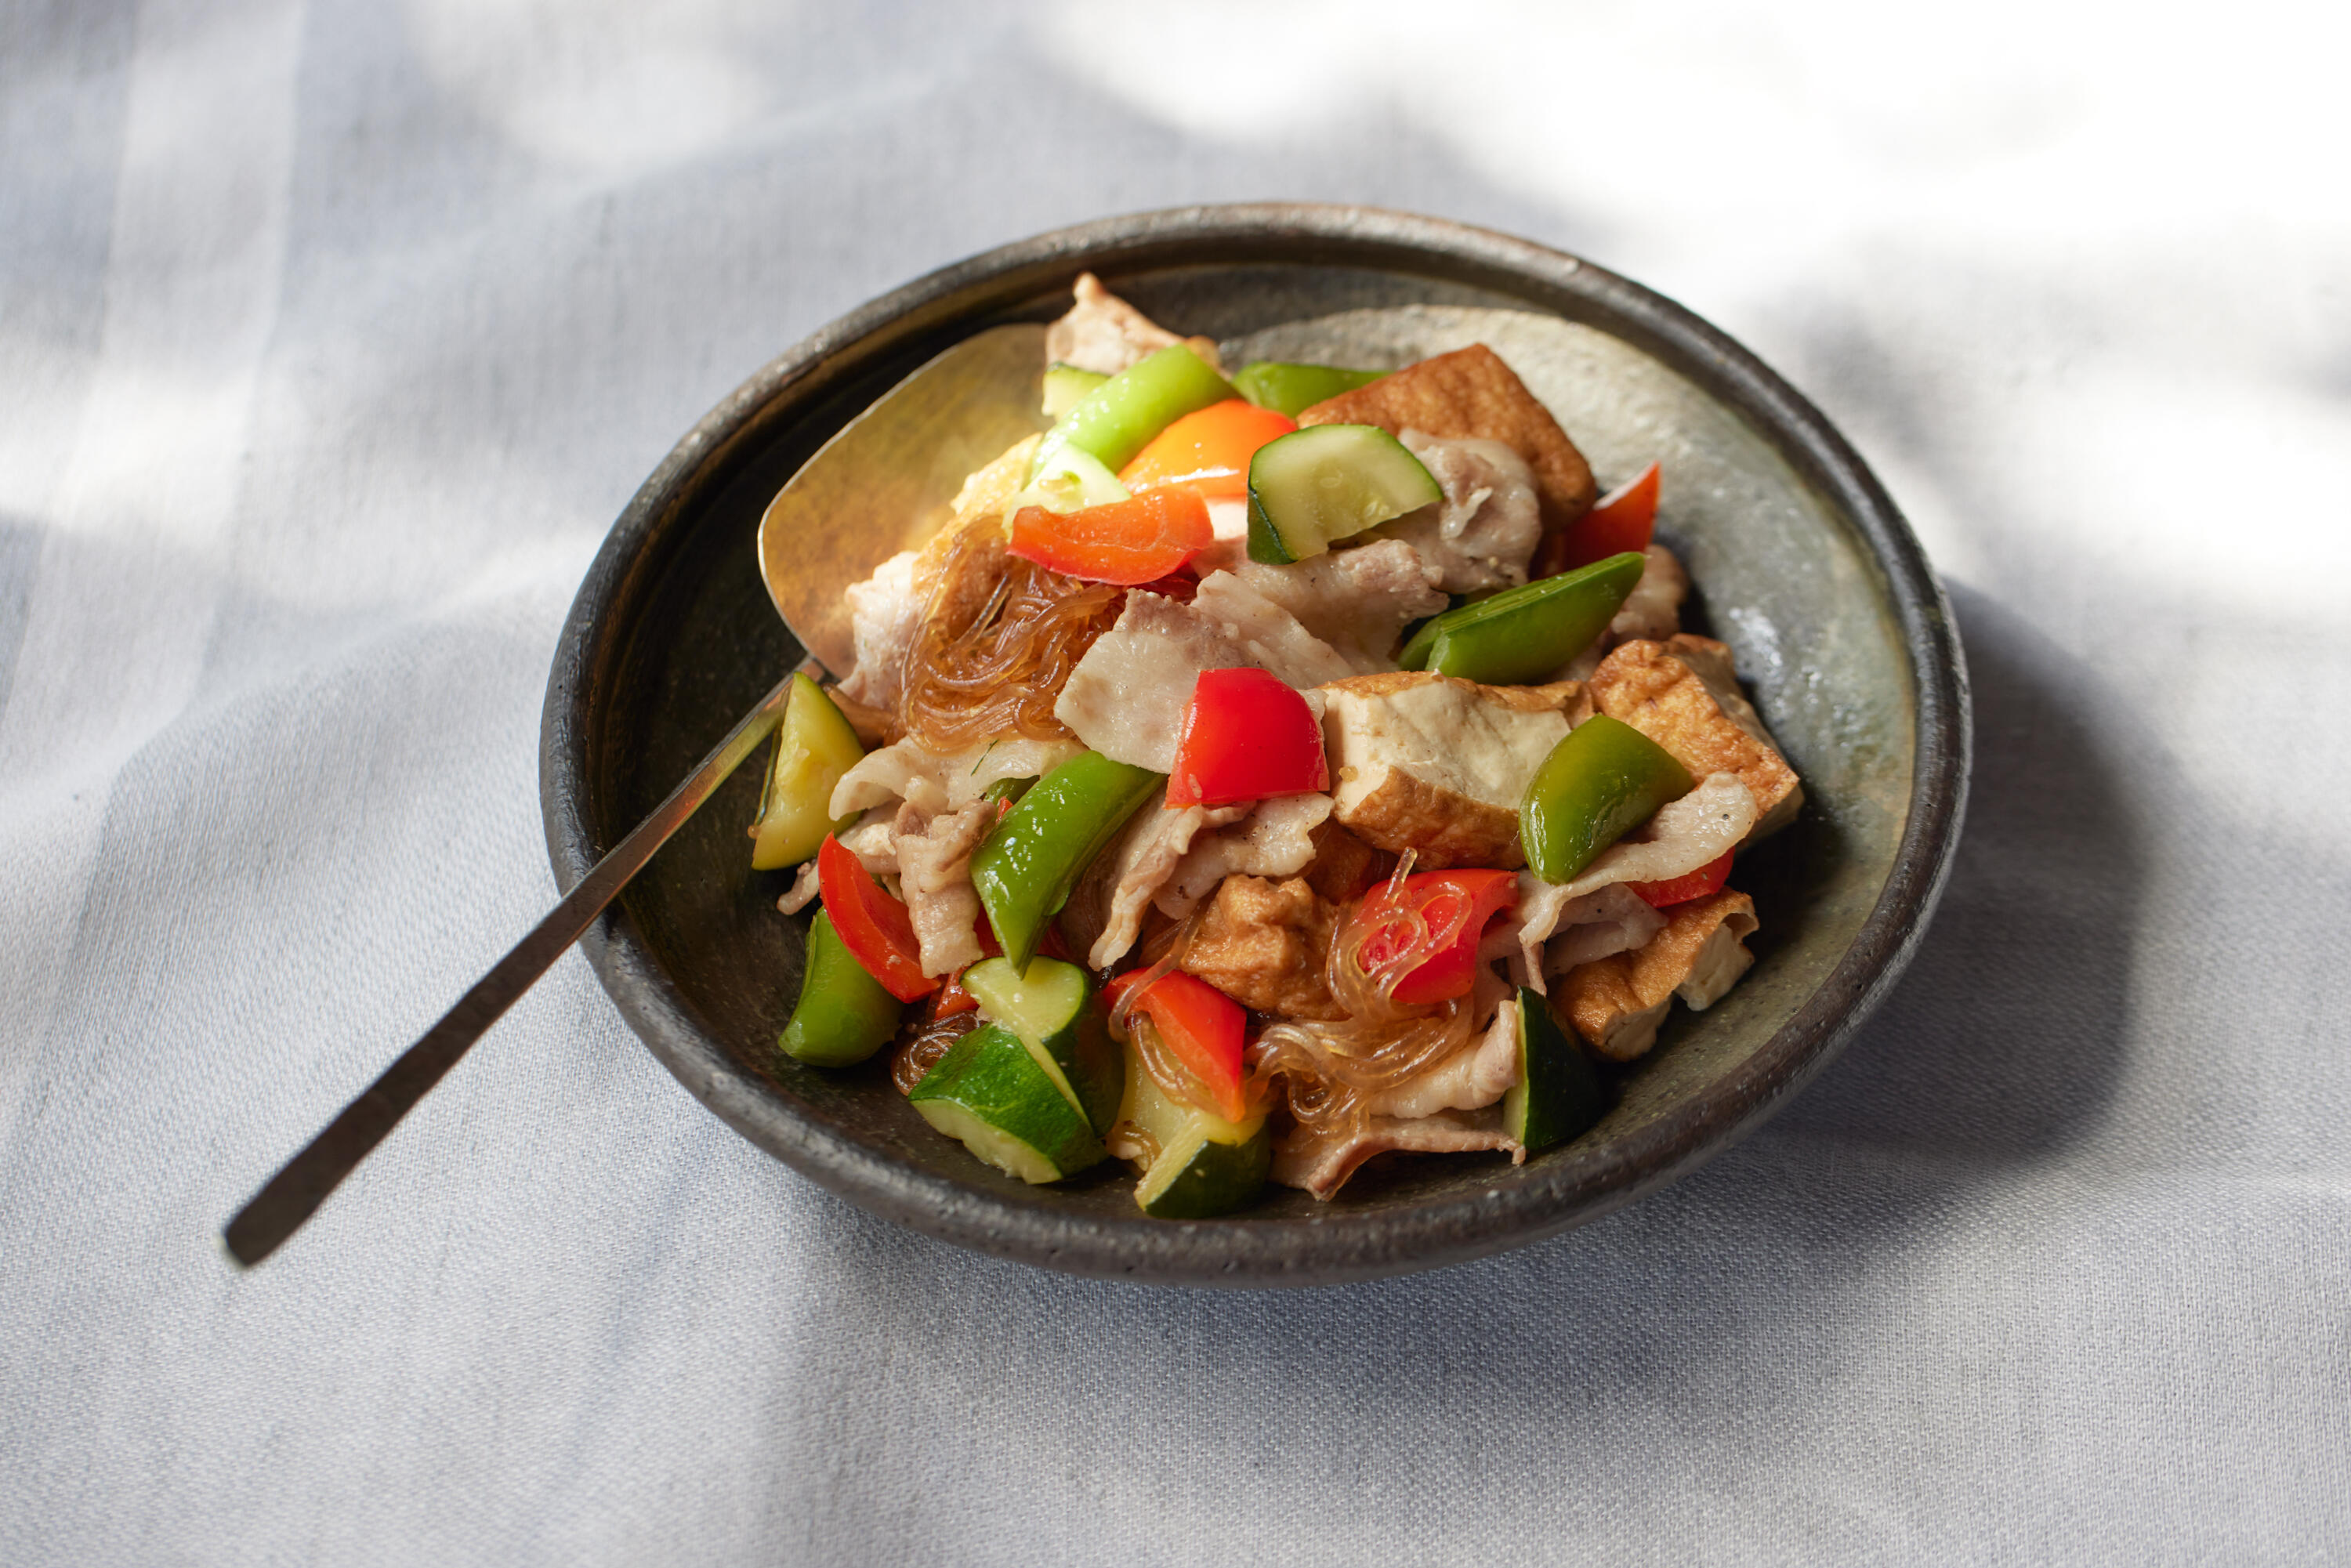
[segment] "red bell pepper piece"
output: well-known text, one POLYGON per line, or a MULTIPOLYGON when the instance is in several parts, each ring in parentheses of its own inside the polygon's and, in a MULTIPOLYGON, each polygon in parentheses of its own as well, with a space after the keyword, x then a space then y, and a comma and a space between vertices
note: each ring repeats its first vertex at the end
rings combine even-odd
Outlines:
MULTIPOLYGON (((1207 1107, 1232 1123, 1243 1120, 1247 1108, 1242 1087, 1242 1064, 1246 1033, 1246 1013, 1240 1005, 1202 980, 1177 969, 1162 976, 1136 998, 1132 1010, 1144 1014, 1180 1063, 1191 1072, 1212 1102, 1207 1107)), ((1111 981, 1104 996, 1113 1011, 1149 971, 1137 968, 1111 981)))
POLYGON ((959 971, 948 977, 934 998, 931 1008, 931 1018, 936 1019, 977 1010, 978 1002, 962 985, 963 971, 959 971))
POLYGON ((940 978, 924 975, 919 961, 919 949, 906 905, 883 889, 836 837, 829 834, 818 853, 820 895, 842 944, 860 965, 902 1003, 916 1000, 940 988, 940 978))
POLYGON ((1654 907, 1661 908, 1713 894, 1724 885, 1732 865, 1735 851, 1730 851, 1697 870, 1674 878, 1627 883, 1629 890, 1654 907))
POLYGON ((1645 551, 1651 540, 1658 499, 1660 466, 1654 461, 1631 481, 1605 497, 1567 529, 1562 538, 1560 559, 1549 569, 1553 571, 1575 570, 1617 553, 1645 551))
POLYGON ((1123 586, 1144 584, 1166 576, 1215 539, 1204 500, 1194 491, 1173 487, 1063 515, 1030 506, 1015 514, 1008 551, 1068 576, 1123 586))
POLYGON ((1280 795, 1323 790, 1329 787, 1329 770, 1322 730, 1304 697, 1265 669, 1245 667, 1204 671, 1196 677, 1195 691, 1186 709, 1165 799, 1170 810, 1195 805, 1217 806, 1280 795))
POLYGON ((1489 918, 1516 902, 1516 874, 1498 870, 1455 870, 1418 873, 1406 877, 1400 891, 1384 884, 1370 892, 1358 905, 1353 920, 1366 928, 1355 958, 1366 973, 1397 963, 1414 964, 1392 989, 1394 999, 1411 1006, 1466 997, 1473 987, 1477 949, 1489 918))
POLYGON ((1147 444, 1120 473, 1121 483, 1137 494, 1167 486, 1183 486, 1207 498, 1233 498, 1246 497, 1250 462, 1259 447, 1299 429, 1294 420, 1277 412, 1236 399, 1212 404, 1178 419, 1147 444))

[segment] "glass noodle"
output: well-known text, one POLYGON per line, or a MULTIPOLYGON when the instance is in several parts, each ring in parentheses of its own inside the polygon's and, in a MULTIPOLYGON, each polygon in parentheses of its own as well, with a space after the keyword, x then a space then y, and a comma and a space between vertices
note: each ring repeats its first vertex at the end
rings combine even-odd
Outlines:
POLYGON ((1123 589, 1071 578, 1008 553, 1002 531, 989 519, 964 527, 932 545, 925 563, 935 586, 905 666, 901 716, 908 733, 933 751, 950 752, 1009 735, 1042 739, 1067 738, 1071 733, 1053 716, 1053 705, 1071 671, 1097 637, 1111 627, 1123 605, 1123 589))
MULTIPOLYGON (((1473 1006, 1468 997, 1434 1004, 1401 1004, 1393 997, 1395 986, 1424 961, 1427 926, 1419 913, 1398 901, 1393 913, 1375 924, 1354 920, 1355 904, 1343 911, 1329 952, 1325 977, 1335 999, 1349 1016, 1334 1022, 1282 1019, 1267 1027, 1252 1051, 1252 1076, 1285 1080, 1290 1111, 1308 1138, 1344 1138, 1361 1132, 1368 1123, 1367 1099, 1434 1067, 1469 1043, 1473 1006), (1386 956, 1366 965, 1364 948, 1376 936, 1386 956)), ((1415 858, 1407 850, 1387 885, 1399 892, 1415 858)))

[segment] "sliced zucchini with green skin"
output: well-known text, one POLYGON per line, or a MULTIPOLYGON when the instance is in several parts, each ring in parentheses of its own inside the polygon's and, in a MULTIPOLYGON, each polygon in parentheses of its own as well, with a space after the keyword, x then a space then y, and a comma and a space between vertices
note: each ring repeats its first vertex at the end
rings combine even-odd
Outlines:
POLYGON ((1164 1218, 1205 1218, 1244 1207, 1260 1194, 1270 1166, 1270 1131, 1263 1113, 1238 1124, 1203 1109, 1168 1097, 1144 1068, 1131 1044, 1124 1052, 1126 1089, 1117 1114, 1145 1133, 1160 1151, 1136 1182, 1136 1201, 1147 1215, 1164 1218))
POLYGON ((805 950, 803 985, 794 1013, 778 1039, 779 1049, 794 1059, 816 1066, 846 1067, 865 1061, 895 1035, 904 1006, 860 965, 840 938, 827 914, 820 910, 811 922, 805 950))
POLYGON ((1324 553, 1333 540, 1346 538, 1442 499, 1442 489, 1426 467, 1395 437, 1376 426, 1336 424, 1308 427, 1274 439, 1255 452, 1249 470, 1249 555, 1253 561, 1280 565, 1324 553))
POLYGON ((1270 1130, 1262 1115, 1255 1120, 1251 1134, 1238 1145, 1220 1141, 1196 1124, 1186 1137, 1165 1149, 1136 1185, 1136 1201, 1144 1213, 1156 1218, 1197 1219, 1230 1213, 1253 1202, 1263 1189, 1270 1166, 1270 1130))
POLYGON ((1504 1129, 1531 1154, 1576 1138, 1598 1123, 1607 1109, 1607 1091, 1590 1060, 1560 1024, 1545 998, 1522 987, 1517 991, 1520 1081, 1504 1096, 1504 1129))
POLYGON ((1089 455, 1113 473, 1124 467, 1149 442, 1176 420, 1207 405, 1238 396, 1232 384, 1186 347, 1176 343, 1155 352, 1085 394, 1047 434, 1029 473, 1032 481, 1062 449, 1071 447, 1089 455))
POLYGON ((841 776, 866 754, 852 727, 827 695, 806 674, 795 674, 771 755, 762 794, 762 810, 755 828, 752 864, 758 870, 777 870, 795 865, 813 856, 828 834, 846 825, 851 819, 831 820, 826 812, 830 799, 841 776))
POLYGON ((1624 552, 1573 571, 1503 591, 1435 618, 1406 646, 1399 664, 1489 685, 1522 685, 1541 681, 1587 648, 1606 628, 1641 579, 1646 560, 1640 553, 1624 552))
POLYGON ((1388 372, 1289 362, 1256 361, 1243 367, 1233 378, 1234 387, 1251 402, 1294 418, 1306 408, 1378 380, 1388 372))
POLYGON ((1026 507, 1036 507, 1062 515, 1129 499, 1130 494, 1107 466, 1085 451, 1064 445, 1047 454, 1027 485, 1007 503, 1003 514, 1008 520, 1026 507))
POLYGON ((1042 381, 1042 409, 1046 418, 1059 420, 1085 397, 1110 379, 1107 374, 1057 361, 1048 367, 1042 381))
POLYGON ((1028 1046, 1098 1134, 1107 1133, 1116 1116, 1124 1086, 1124 1061, 1096 1001, 1096 989, 1089 974, 1076 965, 1047 957, 1033 958, 1023 972, 1001 956, 973 965, 964 974, 963 984, 978 1004, 982 1017, 1012 1031, 1028 1046))
POLYGON ((1052 1182, 1097 1164, 1107 1153, 1085 1118, 1018 1037, 998 1026, 983 1025, 966 1034, 919 1082, 907 1100, 934 1128, 960 1142, 981 1161, 1033 1185, 1052 1182))

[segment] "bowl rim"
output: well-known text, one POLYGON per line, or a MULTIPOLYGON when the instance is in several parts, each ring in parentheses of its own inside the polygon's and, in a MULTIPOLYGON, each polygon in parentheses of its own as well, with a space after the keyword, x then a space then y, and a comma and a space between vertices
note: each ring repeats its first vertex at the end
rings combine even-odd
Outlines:
POLYGON ((1583 1225, 1694 1169, 1758 1125, 1832 1060, 1891 989, 1918 945, 1953 865, 1966 802, 1973 734, 1965 662, 1949 602, 1917 540, 1864 459, 1808 400, 1732 339, 1668 298, 1570 253, 1450 220, 1360 206, 1267 202, 1188 206, 1096 220, 1008 244, 931 272, 841 317, 767 363, 703 418, 658 465, 612 525, 569 610, 552 662, 542 716, 540 795, 550 862, 559 887, 573 887, 600 854, 588 786, 610 681, 626 653, 628 615, 642 609, 701 501, 716 495, 778 427, 858 380, 916 364, 954 340, 1019 314, 1025 301, 1086 269, 1105 275, 1190 265, 1291 263, 1352 267, 1483 287, 1558 316, 1592 324, 1654 356, 1739 413, 1858 534, 1878 570, 1916 691, 1916 739, 1908 815, 1885 886, 1856 936, 1823 981, 1734 1075, 1602 1150, 1520 1167, 1509 1185, 1353 1214, 1343 1208, 1301 1218, 1172 1222, 1021 1206, 897 1162, 799 1113, 703 1029, 618 902, 581 940, 601 982, 635 1033, 687 1089, 746 1137, 813 1180, 881 1216, 966 1248, 1084 1275, 1177 1283, 1252 1286, 1345 1282, 1461 1262, 1583 1225))

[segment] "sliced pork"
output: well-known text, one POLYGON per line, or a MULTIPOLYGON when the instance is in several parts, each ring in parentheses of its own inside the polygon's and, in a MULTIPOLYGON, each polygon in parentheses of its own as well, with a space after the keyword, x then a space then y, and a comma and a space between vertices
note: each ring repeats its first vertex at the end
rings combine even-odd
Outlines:
POLYGON ((1436 583, 1437 573, 1410 543, 1391 538, 1280 566, 1244 561, 1232 568, 1233 575, 1294 617, 1306 630, 1330 645, 1358 674, 1392 670, 1402 630, 1413 622, 1442 612, 1449 601, 1436 583))
POLYGON ((1437 586, 1449 593, 1473 593, 1526 583, 1530 563, 1543 534, 1534 474, 1525 460, 1502 442, 1470 438, 1442 439, 1408 428, 1399 439, 1423 463, 1444 492, 1441 501, 1381 526, 1374 532, 1384 538, 1409 544, 1436 573, 1437 586))

